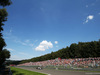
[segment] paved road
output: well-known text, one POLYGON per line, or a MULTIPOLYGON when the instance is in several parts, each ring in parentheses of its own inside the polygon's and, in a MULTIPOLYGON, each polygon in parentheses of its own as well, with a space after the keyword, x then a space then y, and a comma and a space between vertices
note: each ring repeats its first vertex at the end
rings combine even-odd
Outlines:
POLYGON ((32 71, 43 73, 50 75, 100 75, 100 71, 99 73, 91 72, 84 72, 72 71, 59 70, 53 70, 49 69, 51 70, 47 69, 37 70, 37 69, 30 67, 20 67, 20 68, 32 71))

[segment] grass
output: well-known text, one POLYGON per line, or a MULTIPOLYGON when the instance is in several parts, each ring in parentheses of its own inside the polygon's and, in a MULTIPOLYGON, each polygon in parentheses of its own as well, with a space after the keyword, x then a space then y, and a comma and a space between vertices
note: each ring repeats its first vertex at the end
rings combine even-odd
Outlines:
POLYGON ((44 74, 36 72, 26 70, 14 67, 10 67, 13 74, 14 75, 47 75, 45 74, 44 74))

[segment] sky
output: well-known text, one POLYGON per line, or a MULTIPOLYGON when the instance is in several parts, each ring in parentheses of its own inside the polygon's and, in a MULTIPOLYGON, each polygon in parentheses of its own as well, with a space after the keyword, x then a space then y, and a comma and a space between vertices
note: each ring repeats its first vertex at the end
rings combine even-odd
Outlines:
POLYGON ((3 34, 3 38, 4 38, 7 45, 5 48, 9 50, 11 54, 11 60, 18 60, 29 59, 35 57, 36 57, 47 54, 48 53, 54 52, 71 45, 72 43, 85 42, 98 41, 100 38, 100 0, 12 0, 13 4, 9 6, 6 7, 7 10, 9 14, 8 17, 8 21, 5 22, 5 24, 3 34))

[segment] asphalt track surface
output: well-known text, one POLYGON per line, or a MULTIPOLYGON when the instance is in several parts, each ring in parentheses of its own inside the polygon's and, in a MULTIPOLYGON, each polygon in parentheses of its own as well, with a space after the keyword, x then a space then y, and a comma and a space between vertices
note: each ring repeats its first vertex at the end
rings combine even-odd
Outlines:
POLYGON ((47 69, 38 70, 34 68, 30 67, 16 67, 19 68, 24 69, 37 72, 43 73, 49 75, 100 75, 100 71, 99 73, 97 72, 87 72, 75 71, 61 70, 47 69))

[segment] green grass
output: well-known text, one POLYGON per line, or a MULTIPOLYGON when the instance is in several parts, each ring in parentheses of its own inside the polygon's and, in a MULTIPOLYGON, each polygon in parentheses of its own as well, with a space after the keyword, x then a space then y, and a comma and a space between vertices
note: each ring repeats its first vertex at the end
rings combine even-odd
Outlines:
POLYGON ((45 74, 44 74, 36 72, 26 70, 18 68, 12 67, 10 67, 13 74, 14 75, 47 75, 45 74))

